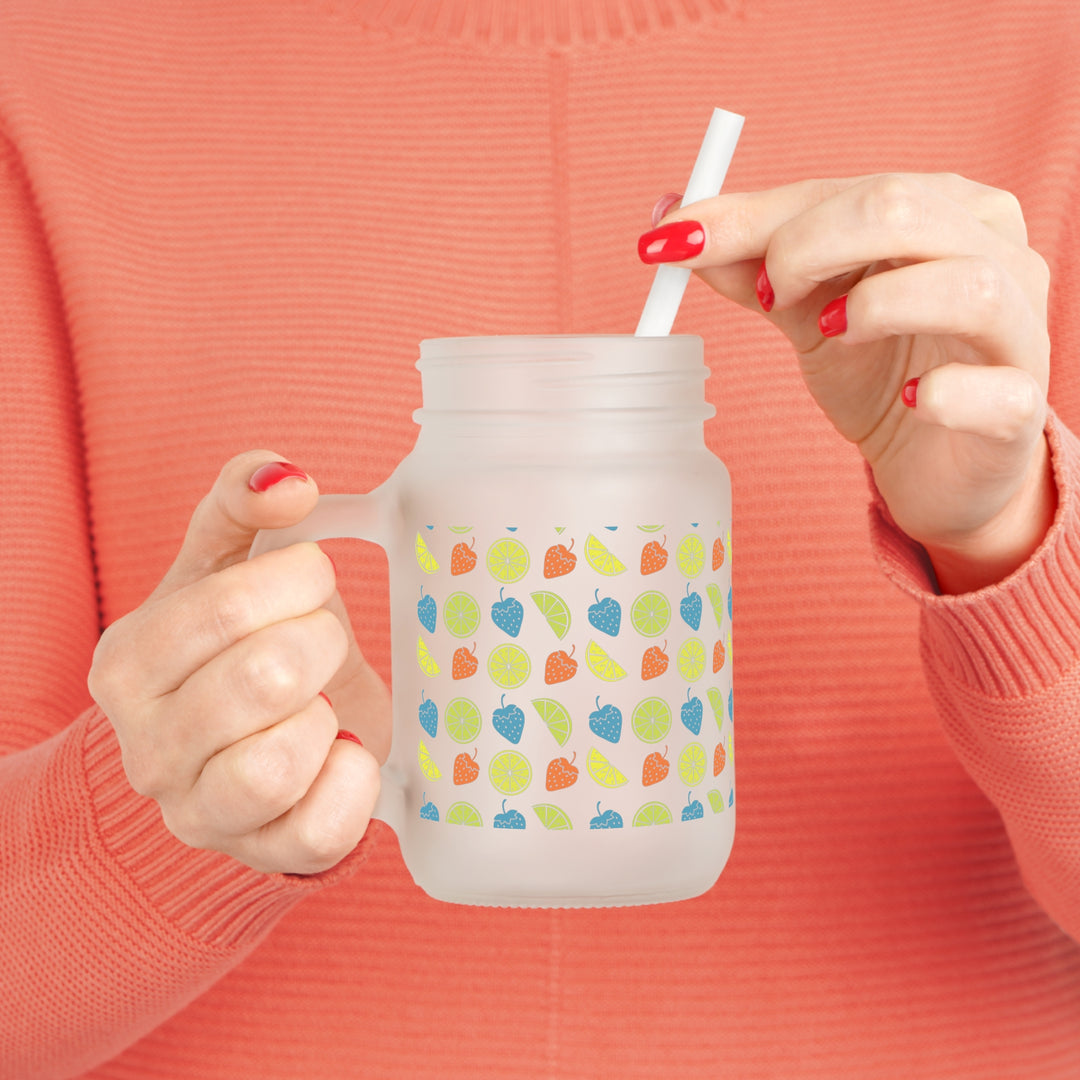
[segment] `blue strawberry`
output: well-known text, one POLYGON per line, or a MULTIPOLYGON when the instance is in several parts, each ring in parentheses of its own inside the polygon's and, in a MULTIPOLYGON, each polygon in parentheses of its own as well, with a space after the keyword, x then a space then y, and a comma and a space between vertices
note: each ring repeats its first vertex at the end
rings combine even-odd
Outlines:
POLYGON ((597 602, 589 606, 588 613, 588 622, 598 630, 613 637, 618 635, 621 623, 621 605, 612 597, 606 597, 601 601, 598 588, 594 594, 597 602))
POLYGON ((597 806, 597 815, 590 820, 590 829, 610 829, 623 828, 624 823, 621 815, 616 811, 612 809, 602 812, 600 810, 600 804, 598 801, 597 806))
POLYGON ((699 631, 703 607, 701 595, 697 591, 691 592, 689 582, 687 588, 687 595, 680 602, 680 614, 684 622, 695 631, 699 631))
POLYGON ((426 699, 422 690, 422 701, 418 709, 418 716, 420 724, 430 737, 436 737, 438 720, 438 708, 435 702, 426 699))
POLYGON ((437 620, 437 610, 436 601, 430 595, 425 596, 421 586, 421 598, 417 604, 417 614, 422 626, 430 633, 435 633, 437 620))
POLYGON ((425 820, 437 822, 440 820, 438 808, 431 802, 426 800, 426 792, 423 797, 425 800, 420 811, 420 817, 425 820))
POLYGON ((704 814, 703 805, 700 800, 692 799, 692 791, 688 795, 688 805, 682 809, 681 818, 684 822, 703 818, 704 814))
POLYGON ((500 599, 492 604, 490 615, 493 623, 510 636, 516 638, 521 628, 524 612, 523 605, 514 597, 503 599, 503 589, 500 589, 500 599))
POLYGON ((506 802, 505 798, 502 802, 503 812, 495 815, 493 819, 493 826, 496 828, 522 830, 526 829, 526 821, 523 815, 518 811, 513 809, 506 811, 506 802))
POLYGON ((700 698, 692 695, 692 691, 689 687, 687 691, 688 700, 681 705, 681 722, 696 736, 700 734, 703 716, 703 704, 700 698))
POLYGON ((617 743, 621 737, 622 717, 621 711, 613 703, 601 707, 597 696, 596 701, 597 709, 589 714, 589 727, 599 737, 613 743, 617 743))
POLYGON ((492 716, 492 725, 496 731, 512 743, 517 744, 522 736, 525 717, 524 712, 515 704, 505 705, 505 693, 501 698, 501 707, 494 710, 492 716))

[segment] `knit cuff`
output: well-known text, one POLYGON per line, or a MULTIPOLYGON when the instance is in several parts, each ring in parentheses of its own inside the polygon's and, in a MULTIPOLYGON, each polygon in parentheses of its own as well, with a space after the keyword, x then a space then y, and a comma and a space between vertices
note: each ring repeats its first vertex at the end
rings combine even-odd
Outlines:
POLYGON ((939 595, 928 555, 922 547, 899 529, 871 478, 872 498, 870 514, 871 539, 880 565, 889 578, 922 607, 922 645, 925 659, 977 692, 997 697, 1018 697, 1039 692, 1056 682, 1076 661, 1080 648, 1080 528, 1076 490, 1080 473, 1080 442, 1051 410, 1046 429, 1059 502, 1053 524, 1039 547, 1022 566, 1000 582, 967 594, 939 595))
POLYGON ((283 914, 306 895, 325 888, 353 874, 369 854, 381 826, 375 821, 357 847, 333 868, 311 876, 260 873, 224 854, 191 848, 174 837, 164 826, 157 803, 134 792, 123 769, 119 745, 109 719, 96 707, 84 715, 83 754, 86 783, 100 842, 106 853, 154 909, 179 930, 212 948, 232 951, 255 945, 283 914))

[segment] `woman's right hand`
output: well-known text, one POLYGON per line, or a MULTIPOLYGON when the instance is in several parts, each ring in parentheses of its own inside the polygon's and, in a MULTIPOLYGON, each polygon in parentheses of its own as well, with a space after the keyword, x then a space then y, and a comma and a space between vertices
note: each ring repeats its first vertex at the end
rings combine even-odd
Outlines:
POLYGON ((134 790, 158 802, 166 828, 187 845, 226 853, 258 871, 312 874, 332 867, 357 844, 366 831, 379 790, 378 762, 373 753, 349 739, 339 739, 338 718, 323 688, 373 751, 385 757, 390 731, 389 695, 379 676, 364 662, 337 592, 333 564, 315 543, 300 543, 247 560, 248 550, 257 530, 295 525, 313 509, 318 494, 315 482, 268 451, 252 451, 231 460, 195 511, 178 558, 152 595, 137 609, 108 626, 97 647, 89 677, 90 692, 116 729, 126 774, 134 790))

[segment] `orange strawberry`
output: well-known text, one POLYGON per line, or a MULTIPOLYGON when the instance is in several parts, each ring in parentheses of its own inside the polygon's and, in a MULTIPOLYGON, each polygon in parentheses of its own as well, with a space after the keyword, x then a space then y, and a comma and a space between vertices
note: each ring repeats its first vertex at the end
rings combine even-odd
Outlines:
POLYGON ((663 544, 666 540, 666 535, 663 542, 651 541, 644 546, 641 554, 640 571, 642 575, 652 574, 661 570, 667 565, 668 553, 663 544))
POLYGON ((720 569, 724 563, 725 555, 725 549, 723 537, 717 537, 714 542, 712 554, 712 568, 714 571, 720 569))
MULTIPOLYGON (((658 677, 666 672, 669 662, 669 658, 665 651, 658 646, 652 646, 645 651, 642 662, 641 677, 646 680, 658 677)), ((664 645, 666 649, 666 640, 664 645)))
POLYGON ((665 747, 663 755, 658 752, 654 752, 646 757, 643 764, 642 777, 643 786, 649 786, 660 782, 667 777, 670 765, 666 757, 669 748, 665 747))
POLYGON ((576 567, 577 557, 571 551, 575 540, 571 539, 569 548, 561 544, 554 545, 548 549, 545 556, 543 573, 545 578, 553 578, 563 576, 570 573, 576 567))
POLYGON ((573 757, 569 762, 564 756, 550 761, 546 771, 546 787, 550 792, 572 786, 577 780, 579 776, 579 769, 572 764, 576 757, 575 751, 573 757))
POLYGON ((718 776, 723 770, 726 763, 726 754, 722 743, 718 743, 715 749, 714 753, 713 770, 714 776, 718 776))
POLYGON ((470 650, 462 646, 454 651, 452 663, 452 678, 456 680, 470 677, 475 674, 478 669, 478 661, 475 655, 476 643, 470 650))
POLYGON ((452 550, 450 567, 452 575, 460 575, 470 572, 475 566, 477 562, 477 557, 473 548, 476 544, 474 536, 471 546, 459 541, 452 550))
POLYGON ((474 750, 474 754, 471 758, 464 752, 459 753, 455 758, 453 772, 453 782, 456 786, 474 782, 479 775, 480 770, 476 760, 478 750, 474 750))
POLYGON ((724 664, 726 655, 722 640, 717 640, 714 646, 713 655, 713 672, 716 673, 720 671, 724 664))
POLYGON ((573 646, 569 655, 563 650, 554 651, 548 656, 545 667, 545 683, 552 684, 567 681, 576 674, 578 667, 578 662, 572 659, 572 654, 577 646, 573 646))

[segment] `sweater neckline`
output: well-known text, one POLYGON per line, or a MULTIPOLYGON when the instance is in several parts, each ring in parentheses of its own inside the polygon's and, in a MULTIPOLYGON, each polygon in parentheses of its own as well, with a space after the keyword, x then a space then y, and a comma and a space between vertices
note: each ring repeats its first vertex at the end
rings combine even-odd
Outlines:
POLYGON ((583 44, 624 41, 694 25, 721 14, 740 15, 747 0, 354 0, 334 6, 348 11, 352 19, 370 27, 440 39, 491 45, 498 44, 562 47, 583 44))

